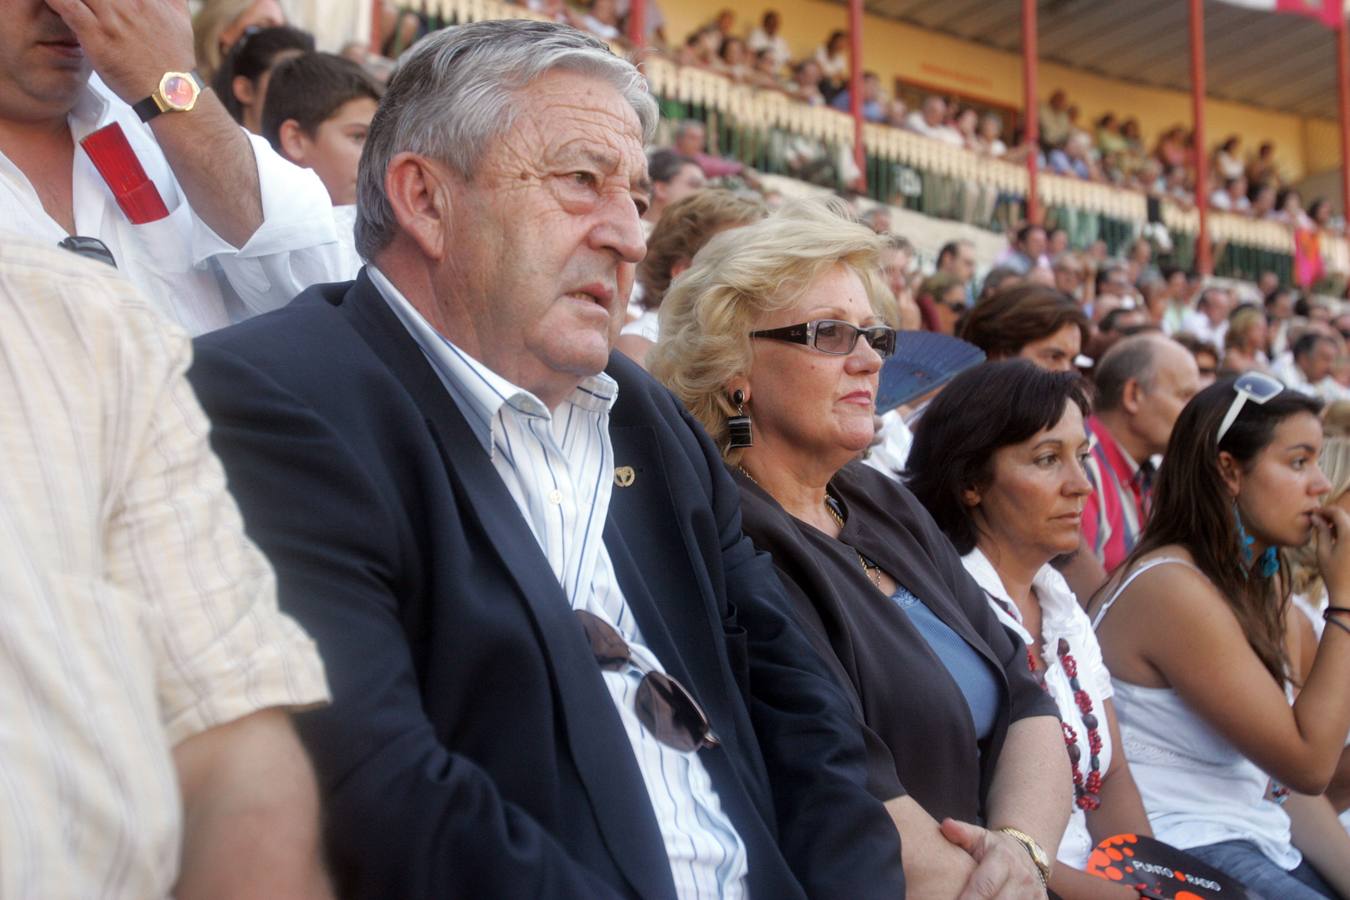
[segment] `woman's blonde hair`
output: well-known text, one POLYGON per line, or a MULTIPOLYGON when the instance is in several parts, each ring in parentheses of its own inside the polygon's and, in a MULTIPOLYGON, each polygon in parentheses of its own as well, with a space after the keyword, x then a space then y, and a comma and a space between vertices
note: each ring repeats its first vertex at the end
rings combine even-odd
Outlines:
POLYGON ((1229 317, 1229 326, 1224 337, 1224 349, 1237 349, 1245 352, 1249 350, 1254 351, 1262 348, 1248 347, 1251 333, 1257 325, 1264 322, 1265 315, 1263 310, 1254 306, 1243 306, 1235 310, 1229 317))
POLYGON ((695 256, 691 267, 675 279, 660 306, 660 337, 647 359, 651 373, 668 386, 703 426, 731 464, 737 462, 742 452, 728 448, 727 418, 738 413, 727 393, 727 383, 738 375, 748 375, 752 364, 751 330, 764 315, 792 307, 819 277, 842 264, 859 276, 872 307, 880 314, 890 293, 878 268, 886 240, 854 220, 840 200, 792 202, 763 220, 715 235, 695 256))
POLYGON ((220 44, 221 34, 253 5, 254 0, 206 0, 192 20, 195 53, 198 72, 206 83, 211 83, 223 60, 224 54, 220 44))
MULTIPOLYGON (((1319 466, 1331 485, 1331 490, 1323 499, 1323 504, 1330 504, 1341 498, 1350 488, 1350 438, 1339 436, 1330 436, 1325 439, 1319 459, 1319 466)), ((1326 592, 1317 561, 1315 540, 1310 539, 1306 544, 1291 551, 1287 557, 1290 563, 1292 592, 1303 595, 1316 607, 1326 592)))

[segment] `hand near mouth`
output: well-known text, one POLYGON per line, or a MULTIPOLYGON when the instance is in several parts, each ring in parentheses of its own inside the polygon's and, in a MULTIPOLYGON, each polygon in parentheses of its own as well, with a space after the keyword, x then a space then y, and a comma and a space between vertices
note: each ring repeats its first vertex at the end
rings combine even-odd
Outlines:
POLYGON ((84 51, 94 69, 109 88, 127 103, 135 103, 152 93, 158 86, 161 76, 167 71, 188 71, 195 67, 191 23, 185 0, 47 0, 49 7, 61 17, 84 51))

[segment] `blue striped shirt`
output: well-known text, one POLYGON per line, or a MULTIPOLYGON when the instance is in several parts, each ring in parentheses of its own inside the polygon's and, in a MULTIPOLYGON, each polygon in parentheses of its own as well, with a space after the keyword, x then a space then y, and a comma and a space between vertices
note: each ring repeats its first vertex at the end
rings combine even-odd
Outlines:
MULTIPOLYGON (((627 606, 602 537, 614 480, 613 450, 608 430, 609 413, 617 397, 617 384, 604 372, 588 378, 553 412, 529 392, 510 383, 440 335, 375 267, 366 269, 381 294, 419 346, 469 424, 519 508, 574 609, 584 609, 604 619, 621 633, 634 656, 652 670, 664 671, 657 657, 645 646, 636 620, 627 606)), ((745 846, 726 815, 698 753, 683 753, 658 742, 636 717, 634 699, 643 674, 631 665, 622 671, 602 673, 635 755, 671 865, 677 896, 683 899, 744 898, 747 857, 745 846)))

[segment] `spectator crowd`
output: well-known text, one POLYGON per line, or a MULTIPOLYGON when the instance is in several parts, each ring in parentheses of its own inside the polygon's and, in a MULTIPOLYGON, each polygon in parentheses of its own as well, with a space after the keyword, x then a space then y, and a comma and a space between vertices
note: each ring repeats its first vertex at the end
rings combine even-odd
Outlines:
MULTIPOLYGON (((611 51, 629 13, 620 0, 535 8, 543 20, 486 21, 430 31, 420 15, 388 9, 384 52, 321 53, 272 0, 207 0, 193 22, 179 4, 18 0, 0 40, 0 448, 0 561, 0 898, 168 897, 933 898, 1126 898, 1140 893, 1094 867, 1099 846, 1132 834, 1191 874, 1272 898, 1350 897, 1350 550, 1350 314, 1265 274, 1257 286, 1207 279, 1155 257, 1150 242, 1073 250, 1064 230, 1023 222, 986 270, 972 242, 953 240, 925 261, 881 207, 838 198, 786 201, 741 163, 718 156, 701 121, 675 122, 661 145, 658 104, 634 64, 611 51), (945 359, 959 337, 983 354, 936 389, 878 409, 888 380, 945 359)), ((681 60, 822 104, 849 106, 843 33, 795 63, 772 10, 743 38, 729 10, 682 44, 681 60)), ((1047 163, 1087 178, 1187 165, 1182 133, 1135 166, 1128 122, 1084 133, 1061 93, 1044 112, 1047 163)), ((1007 155, 1001 120, 930 97, 911 112, 869 75, 859 99, 866 116, 993 156, 1007 155)))

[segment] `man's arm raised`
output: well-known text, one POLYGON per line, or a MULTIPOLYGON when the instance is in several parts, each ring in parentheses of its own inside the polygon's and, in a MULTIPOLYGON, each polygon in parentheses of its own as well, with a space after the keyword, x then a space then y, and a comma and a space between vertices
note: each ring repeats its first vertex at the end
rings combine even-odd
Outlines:
MULTIPOLYGON (((263 209, 256 161, 248 138, 211 91, 204 91, 191 111, 162 114, 151 120, 151 129, 197 217, 234 247, 242 247, 263 223, 263 209)), ((189 71, 195 67, 190 20, 185 0, 49 0, 49 5, 74 32, 90 62, 105 84, 123 100, 132 105, 151 95, 166 71, 189 71)))

